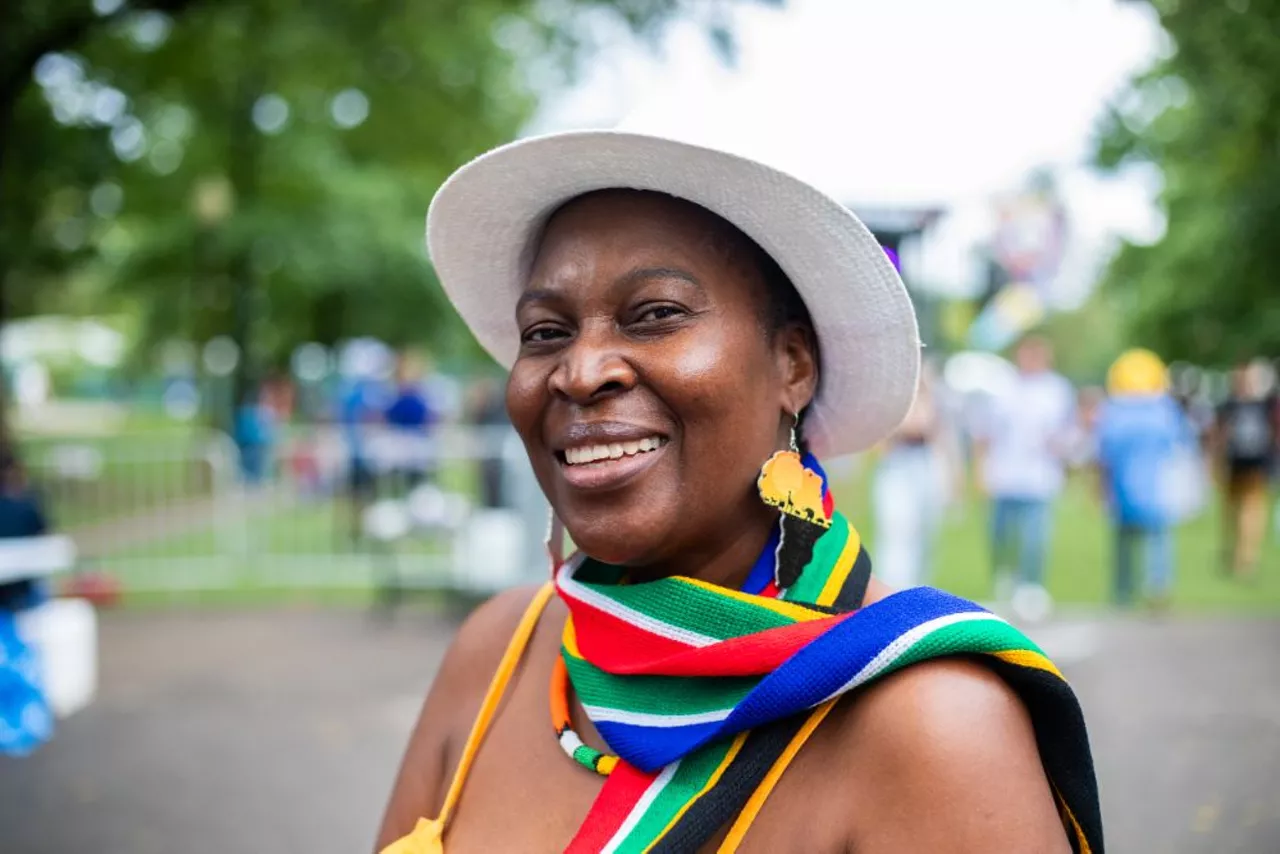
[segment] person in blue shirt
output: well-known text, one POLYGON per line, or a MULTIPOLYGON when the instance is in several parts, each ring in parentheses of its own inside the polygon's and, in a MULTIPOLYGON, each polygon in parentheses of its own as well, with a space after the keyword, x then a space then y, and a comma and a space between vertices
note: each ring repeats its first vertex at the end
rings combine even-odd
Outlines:
POLYGON ((1137 554, 1142 551, 1142 592, 1154 608, 1168 603, 1173 577, 1172 529, 1187 502, 1177 492, 1188 487, 1176 479, 1178 465, 1195 447, 1194 432, 1181 408, 1168 392, 1167 371, 1162 361, 1151 351, 1136 349, 1123 353, 1110 368, 1107 379, 1108 400, 1103 404, 1095 426, 1097 460, 1107 509, 1115 530, 1115 551, 1113 599, 1120 607, 1133 604, 1138 595, 1137 554))
POLYGON ((240 452, 241 473, 245 484, 260 485, 270 476, 272 468, 272 452, 276 436, 276 426, 273 414, 263 401, 261 387, 255 383, 249 391, 235 415, 234 438, 240 452))
POLYGON ((377 380, 363 372, 357 372, 347 379, 338 389, 335 396, 335 417, 346 453, 346 470, 342 493, 348 516, 346 535, 348 544, 355 542, 360 536, 361 516, 365 508, 376 499, 377 477, 369 445, 370 431, 381 419, 381 404, 384 394, 377 380))
POLYGON ((432 465, 431 450, 427 440, 431 429, 437 421, 437 416, 425 391, 423 380, 426 366, 412 355, 401 355, 396 367, 396 386, 393 399, 383 413, 383 420, 396 439, 392 473, 408 487, 414 487, 430 476, 432 465))

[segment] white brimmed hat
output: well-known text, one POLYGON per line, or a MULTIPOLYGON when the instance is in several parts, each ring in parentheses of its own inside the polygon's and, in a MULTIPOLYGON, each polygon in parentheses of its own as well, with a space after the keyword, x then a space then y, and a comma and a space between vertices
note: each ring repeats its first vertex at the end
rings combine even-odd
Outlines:
POLYGON ((727 152, 646 134, 612 131, 574 131, 525 139, 494 149, 458 169, 435 194, 427 217, 427 239, 431 260, 446 293, 479 342, 504 367, 510 368, 520 348, 514 308, 529 271, 536 242, 549 215, 570 199, 595 190, 622 188, 656 191, 693 202, 727 220, 758 243, 786 273, 809 310, 819 342, 822 369, 818 394, 805 416, 805 436, 815 454, 830 457, 866 449, 889 434, 904 417, 915 395, 921 347, 915 315, 899 273, 871 233, 846 207, 801 180, 763 164, 727 152))

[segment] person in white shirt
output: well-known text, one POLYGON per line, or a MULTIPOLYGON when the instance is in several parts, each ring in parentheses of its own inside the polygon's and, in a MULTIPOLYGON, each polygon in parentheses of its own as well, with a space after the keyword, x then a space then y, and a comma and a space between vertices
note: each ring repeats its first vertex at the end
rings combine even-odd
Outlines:
POLYGON ((1080 440, 1075 391, 1067 380, 1053 371, 1053 351, 1047 340, 1031 335, 1019 343, 1014 356, 1018 369, 1017 379, 994 398, 980 431, 978 447, 981 483, 991 500, 991 545, 997 591, 1003 599, 1016 579, 1015 607, 1020 596, 1032 604, 1027 610, 1047 611, 1047 596, 1043 589, 1044 566, 1050 537, 1052 503, 1064 486, 1066 462, 1080 440))
POLYGON ((872 489, 879 577, 892 587, 902 589, 928 583, 931 575, 933 546, 942 514, 955 495, 962 476, 958 440, 952 427, 951 413, 946 411, 945 389, 931 364, 926 361, 922 366, 917 395, 907 416, 892 436, 883 443, 872 489))

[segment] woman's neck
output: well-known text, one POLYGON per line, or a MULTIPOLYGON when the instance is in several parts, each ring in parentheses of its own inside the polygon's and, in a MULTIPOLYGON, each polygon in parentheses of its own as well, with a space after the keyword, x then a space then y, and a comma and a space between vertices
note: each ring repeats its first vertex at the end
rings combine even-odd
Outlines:
POLYGON ((686 546, 668 557, 628 568, 630 576, 636 581, 646 581, 675 576, 689 577, 735 590, 742 587, 777 523, 779 513, 763 504, 754 494, 751 500, 717 530, 708 532, 694 544, 686 546))

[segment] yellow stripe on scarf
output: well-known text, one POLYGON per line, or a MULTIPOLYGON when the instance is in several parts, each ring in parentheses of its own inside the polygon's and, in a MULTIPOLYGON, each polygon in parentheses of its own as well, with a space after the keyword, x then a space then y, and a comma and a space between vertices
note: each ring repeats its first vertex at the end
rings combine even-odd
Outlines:
POLYGON ((1066 801, 1059 791, 1056 785, 1051 782, 1051 786, 1056 800, 1061 810, 1065 815, 1065 824, 1076 840, 1079 848, 1079 854, 1092 854, 1092 850, 1087 837, 1066 801))
POLYGON ((717 595, 768 610, 798 622, 803 622, 829 618, 830 614, 812 610, 800 604, 743 593, 696 579, 675 575, 671 580, 707 590, 717 595))
POLYGON ((562 636, 562 644, 566 653, 576 659, 582 660, 583 658, 578 646, 576 638, 576 632, 571 615, 566 620, 562 636))
POLYGON ((860 536, 852 525, 848 525, 848 536, 842 551, 817 600, 817 605, 828 606, 832 605, 842 589, 855 563, 861 547, 860 536))
POLYGON ((996 658, 1012 664, 1046 671, 1066 681, 1063 675, 1052 661, 1043 655, 1031 650, 1008 650, 992 653, 996 658))

